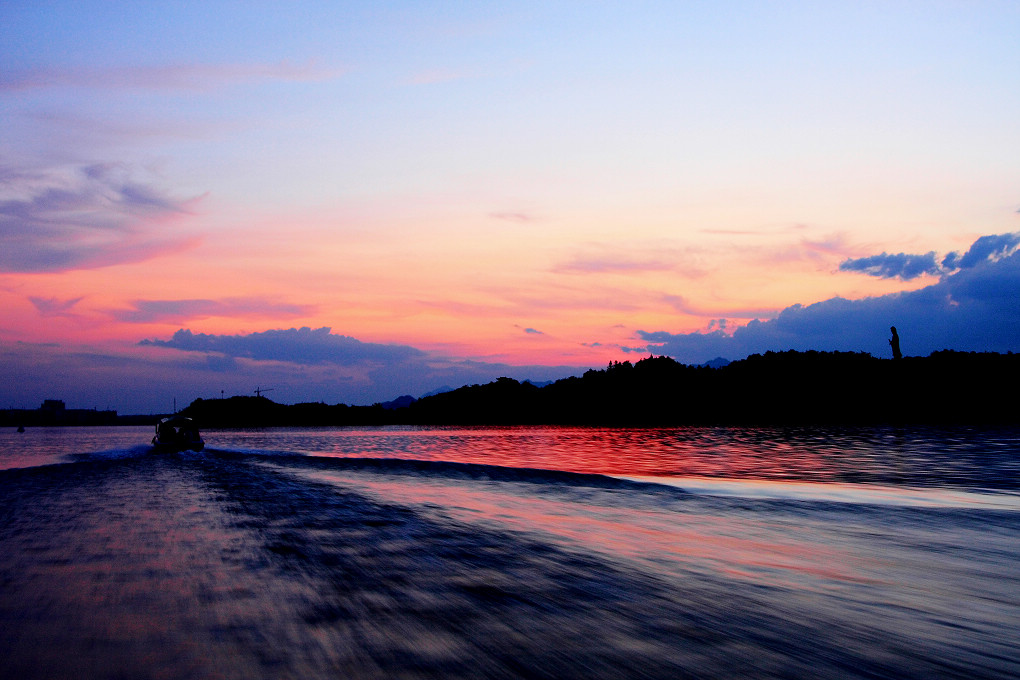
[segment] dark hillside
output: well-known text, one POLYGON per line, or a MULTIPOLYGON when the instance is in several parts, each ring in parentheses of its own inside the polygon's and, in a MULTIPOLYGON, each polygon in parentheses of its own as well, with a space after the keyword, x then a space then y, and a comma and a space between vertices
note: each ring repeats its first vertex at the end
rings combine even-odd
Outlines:
POLYGON ((505 378, 485 386, 475 386, 416 401, 409 409, 410 420, 416 423, 650 425, 709 424, 1020 423, 1011 386, 1020 378, 1020 355, 942 351, 925 358, 877 359, 866 353, 791 351, 758 355, 717 368, 687 366, 666 357, 650 357, 634 364, 616 361, 603 370, 588 370, 582 377, 565 379, 540 389, 505 378))
POLYGON ((1014 389, 1020 379, 1020 355, 946 351, 898 360, 878 359, 866 353, 790 351, 755 355, 718 368, 685 365, 667 357, 649 357, 636 362, 612 362, 606 367, 540 387, 505 377, 484 385, 472 385, 415 400, 406 398, 370 407, 308 403, 285 406, 261 397, 236 397, 218 400, 197 400, 183 411, 206 427, 323 426, 400 424, 449 425, 577 424, 581 425, 786 424, 980 424, 1020 424, 1014 389))

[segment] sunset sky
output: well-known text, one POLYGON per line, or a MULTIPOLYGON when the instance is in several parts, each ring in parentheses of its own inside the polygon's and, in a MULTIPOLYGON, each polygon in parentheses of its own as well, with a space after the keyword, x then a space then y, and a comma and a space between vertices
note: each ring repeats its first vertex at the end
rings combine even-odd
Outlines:
POLYGON ((908 356, 945 348, 1020 352, 1020 2, 221 2, 129 3, 4 1, 0 15, 0 407, 35 407, 45 398, 65 399, 69 407, 152 413, 204 398, 269 389, 277 402, 367 403, 500 377, 554 379, 615 361, 665 353, 689 364, 784 349, 853 350, 888 357, 889 326, 896 325, 908 356))

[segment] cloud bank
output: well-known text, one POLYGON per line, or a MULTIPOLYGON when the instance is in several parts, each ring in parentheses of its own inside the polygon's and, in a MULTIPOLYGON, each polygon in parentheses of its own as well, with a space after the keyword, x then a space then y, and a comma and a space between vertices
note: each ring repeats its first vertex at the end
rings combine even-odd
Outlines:
POLYGON ((217 353, 228 357, 260 360, 282 361, 305 365, 330 364, 349 366, 365 362, 401 362, 426 356, 424 352, 410 346, 369 343, 362 342, 352 337, 334 334, 329 327, 314 329, 304 327, 299 329, 271 330, 243 335, 225 335, 195 334, 186 329, 178 330, 169 340, 147 339, 139 343, 143 345, 171 348, 188 352, 217 353))
MULTIPOLYGON (((721 329, 705 333, 674 334, 666 331, 638 331, 638 336, 648 344, 629 351, 664 353, 686 363, 700 363, 720 356, 734 360, 765 351, 818 350, 865 351, 877 356, 888 356, 888 328, 897 326, 905 355, 925 355, 944 348, 966 351, 1020 351, 1020 233, 979 237, 965 254, 952 253, 938 266, 942 275, 939 282, 915 291, 854 300, 837 297, 806 306, 798 304, 786 308, 770 320, 755 320, 729 334, 721 329)), ((843 271, 860 271, 878 276, 897 276, 931 266, 934 254, 919 256, 881 256, 845 261, 843 271)))
MULTIPOLYGON (((188 329, 177 330, 169 339, 145 339, 137 345, 143 350, 157 350, 157 356, 124 358, 134 370, 157 376, 168 385, 164 392, 174 391, 184 399, 219 397, 221 389, 228 395, 250 393, 258 386, 275 388, 272 397, 280 402, 325 401, 329 403, 368 404, 389 400, 406 393, 416 397, 443 387, 489 382, 505 375, 520 380, 546 381, 583 373, 587 366, 520 366, 452 358, 430 353, 409 345, 363 342, 353 337, 335 333, 328 327, 314 329, 303 327, 230 335, 195 333, 188 329)), ((67 394, 70 385, 78 384, 75 375, 87 375, 88 366, 73 367, 73 361, 61 359, 59 382, 42 372, 24 385, 61 384, 56 393, 67 394)), ((36 356, 31 361, 10 363, 10 368, 47 364, 36 356)), ((35 355, 59 354, 59 349, 33 347, 35 355)), ((133 409, 160 396, 156 394, 130 403, 133 409)), ((122 403, 121 396, 108 397, 113 404, 122 403)), ((90 378, 82 378, 82 385, 96 382, 90 378)), ((130 381, 154 382, 134 376, 130 381)), ((116 393, 116 387, 106 387, 107 392, 116 393)), ((0 388, 0 401, 5 397, 0 388)), ((165 407, 158 403, 155 410, 165 407)))
POLYGON ((113 408, 122 413, 164 413, 198 398, 253 394, 257 387, 274 389, 268 396, 281 403, 318 402, 369 405, 407 394, 417 397, 441 388, 488 383, 502 376, 541 382, 583 373, 588 367, 558 366, 519 366, 442 357, 411 346, 371 343, 332 333, 329 329, 288 328, 240 335, 210 335, 182 329, 166 340, 151 339, 140 342, 136 353, 121 354, 48 344, 0 342, 0 402, 5 406, 36 408, 46 398, 61 398, 72 408, 113 408))

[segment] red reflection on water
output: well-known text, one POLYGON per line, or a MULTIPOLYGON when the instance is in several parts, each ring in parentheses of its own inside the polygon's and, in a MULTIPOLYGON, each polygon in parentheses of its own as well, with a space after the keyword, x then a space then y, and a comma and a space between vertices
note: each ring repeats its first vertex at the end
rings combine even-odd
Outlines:
POLYGON ((413 460, 446 461, 600 474, 791 480, 823 482, 881 476, 888 479, 904 473, 905 443, 883 431, 841 432, 831 429, 687 427, 683 428, 481 427, 477 428, 395 428, 273 432, 269 433, 228 433, 222 444, 216 443, 216 435, 210 435, 213 445, 294 450, 322 456, 398 458, 413 460))

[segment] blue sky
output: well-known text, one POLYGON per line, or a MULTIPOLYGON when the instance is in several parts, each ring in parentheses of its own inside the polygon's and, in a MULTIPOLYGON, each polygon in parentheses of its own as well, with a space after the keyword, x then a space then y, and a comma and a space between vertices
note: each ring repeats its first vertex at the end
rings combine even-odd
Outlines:
POLYGON ((29 406, 51 396, 77 405, 158 411, 167 402, 273 385, 278 399, 363 403, 506 375, 542 380, 652 351, 690 362, 790 347, 885 352, 889 325, 898 325, 906 353, 948 348, 1018 352, 1012 247, 1020 226, 1020 46, 1020 6, 1011 2, 722 2, 318 3, 2 3, 0 11, 0 268, 0 349, 6 357, 0 403, 29 406), (312 363, 307 353, 324 342, 337 357, 312 363), (178 332, 219 340, 198 350, 178 332), (990 238, 1006 246, 977 257, 990 238), (277 340, 272 356, 251 349, 277 340))

